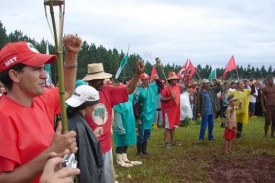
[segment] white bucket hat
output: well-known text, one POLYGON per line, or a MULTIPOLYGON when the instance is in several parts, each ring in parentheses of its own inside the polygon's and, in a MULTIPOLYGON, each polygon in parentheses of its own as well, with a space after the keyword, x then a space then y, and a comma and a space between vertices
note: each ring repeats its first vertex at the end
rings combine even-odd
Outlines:
POLYGON ((94 88, 90 86, 86 85, 81 85, 76 88, 72 96, 68 99, 66 101, 67 104, 72 107, 77 107, 84 103, 84 102, 89 101, 95 101, 99 100, 99 92, 94 88))

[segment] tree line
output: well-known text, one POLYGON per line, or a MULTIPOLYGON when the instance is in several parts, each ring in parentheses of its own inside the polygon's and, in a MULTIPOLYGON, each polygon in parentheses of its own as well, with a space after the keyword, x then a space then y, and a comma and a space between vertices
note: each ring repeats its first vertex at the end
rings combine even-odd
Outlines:
MULTIPOLYGON (((91 63, 103 63, 105 72, 111 73, 114 77, 119 67, 120 63, 126 53, 121 50, 120 51, 115 48, 107 50, 103 45, 97 46, 93 43, 89 43, 83 39, 82 49, 79 53, 78 60, 78 64, 77 79, 82 79, 86 75, 87 71, 87 65, 91 63)), ((46 41, 43 37, 43 39, 39 41, 31 38, 20 30, 16 30, 8 34, 4 26, 0 20, 0 50, 5 45, 10 42, 25 41, 32 43, 36 47, 38 51, 42 53, 46 53, 46 41)), ((275 73, 271 65, 266 69, 264 65, 260 68, 256 68, 250 65, 249 64, 246 68, 242 66, 237 66, 237 69, 239 78, 248 78, 246 79, 255 78, 263 78, 269 75, 275 75, 275 73)), ((135 72, 136 63, 137 59, 142 58, 139 54, 130 54, 128 61, 118 79, 118 80, 123 81, 129 77, 133 76, 135 72)), ((162 68, 156 67, 158 74, 161 79, 165 79, 165 76, 171 71, 177 72, 181 69, 182 65, 177 65, 168 63, 168 64, 162 66, 162 68)), ((198 80, 204 78, 208 78, 211 71, 211 66, 207 64, 203 68, 199 63, 196 67, 198 73, 193 76, 193 80, 198 80)), ((57 83, 57 75, 56 62, 51 65, 51 71, 53 83, 57 83)), ((147 60, 145 60, 145 72, 150 75, 154 64, 152 64, 147 60)), ((237 80, 237 75, 236 71, 232 71, 227 74, 227 79, 232 80, 237 80)), ((216 68, 217 76, 222 76, 225 68, 216 68)), ((49 50, 50 54, 55 54, 55 46, 49 43, 49 50)), ((65 49, 64 54, 65 56, 65 49)))

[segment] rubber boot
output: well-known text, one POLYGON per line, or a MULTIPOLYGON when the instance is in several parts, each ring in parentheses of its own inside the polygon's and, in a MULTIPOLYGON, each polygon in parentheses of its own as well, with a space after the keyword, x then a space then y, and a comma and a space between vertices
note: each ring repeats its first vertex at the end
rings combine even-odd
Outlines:
POLYGON ((120 165, 124 163, 124 161, 122 159, 122 154, 116 154, 116 162, 120 165))
POLYGON ((140 158, 141 157, 143 156, 142 151, 142 143, 137 143, 137 154, 140 158))
POLYGON ((146 156, 148 155, 147 148, 147 141, 146 141, 142 143, 142 154, 146 156))
POLYGON ((130 163, 130 162, 127 157, 127 154, 126 153, 122 153, 122 160, 126 163, 130 163))
POLYGON ((122 154, 116 154, 117 160, 116 159, 117 162, 120 166, 128 168, 128 167, 132 167, 134 166, 130 163, 124 162, 122 158, 122 154))

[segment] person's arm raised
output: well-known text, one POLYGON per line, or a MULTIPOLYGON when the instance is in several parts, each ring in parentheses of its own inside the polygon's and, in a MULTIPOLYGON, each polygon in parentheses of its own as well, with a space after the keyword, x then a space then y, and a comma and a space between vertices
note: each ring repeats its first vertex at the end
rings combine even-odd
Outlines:
POLYGON ((138 82, 141 74, 143 73, 144 65, 144 64, 142 60, 138 60, 137 62, 137 66, 136 69, 135 74, 132 80, 128 85, 127 87, 128 89, 128 94, 132 94, 134 92, 138 82))
POLYGON ((66 53, 64 65, 64 83, 65 95, 65 99, 68 99, 72 94, 75 88, 75 84, 77 69, 77 61, 78 53, 81 47, 82 43, 82 41, 80 37, 71 34, 64 36, 64 46, 66 50, 66 53))

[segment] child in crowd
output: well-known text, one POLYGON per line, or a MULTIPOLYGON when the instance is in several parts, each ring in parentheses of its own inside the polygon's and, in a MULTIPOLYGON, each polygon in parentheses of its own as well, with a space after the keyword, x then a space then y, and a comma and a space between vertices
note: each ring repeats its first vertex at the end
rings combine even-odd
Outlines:
POLYGON ((226 111, 226 124, 224 133, 225 145, 225 153, 227 153, 231 152, 231 147, 232 139, 236 138, 236 132, 237 134, 236 127, 236 111, 234 110, 238 110, 241 109, 242 102, 239 103, 239 106, 235 106, 236 102, 236 97, 235 99, 234 95, 230 95, 229 97, 228 95, 228 107, 226 111))

